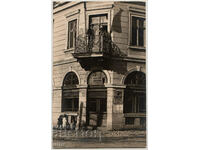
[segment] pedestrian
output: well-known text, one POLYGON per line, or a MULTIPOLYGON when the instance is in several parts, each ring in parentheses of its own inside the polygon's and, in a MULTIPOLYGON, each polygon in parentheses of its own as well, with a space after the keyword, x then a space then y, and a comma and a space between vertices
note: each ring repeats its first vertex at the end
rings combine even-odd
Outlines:
POLYGON ((63 122, 62 118, 63 120, 63 116, 61 114, 58 119, 58 129, 62 129, 63 122))
POLYGON ((64 115, 62 120, 63 122, 63 128, 66 129, 66 121, 67 123, 66 115, 64 115))

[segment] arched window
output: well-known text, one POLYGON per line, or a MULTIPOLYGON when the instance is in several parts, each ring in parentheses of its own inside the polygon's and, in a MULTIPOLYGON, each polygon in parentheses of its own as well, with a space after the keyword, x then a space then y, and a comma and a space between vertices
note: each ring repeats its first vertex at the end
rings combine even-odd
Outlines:
POLYGON ((135 71, 131 73, 126 77, 125 82, 126 85, 139 86, 145 86, 146 84, 146 77, 144 73, 143 72, 135 71))
POLYGON ((124 113, 145 113, 146 111, 146 78, 144 72, 134 71, 127 76, 125 80, 125 85, 127 86, 125 90, 124 101, 124 113))
POLYGON ((73 72, 69 72, 65 77, 63 83, 63 87, 68 87, 78 85, 79 83, 78 79, 75 73, 73 72))
POLYGON ((69 72, 65 77, 63 82, 62 93, 62 112, 71 111, 76 111, 78 110, 79 100, 79 92, 77 88, 77 86, 79 83, 78 79, 75 73, 73 72, 69 72))

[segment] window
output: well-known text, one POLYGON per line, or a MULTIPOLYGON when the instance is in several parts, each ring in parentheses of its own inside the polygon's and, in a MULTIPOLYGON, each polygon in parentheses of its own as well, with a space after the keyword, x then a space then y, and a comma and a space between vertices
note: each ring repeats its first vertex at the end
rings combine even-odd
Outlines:
POLYGON ((103 14, 99 15, 91 15, 89 18, 89 28, 87 33, 88 35, 89 47, 92 52, 101 52, 106 49, 106 44, 107 44, 105 40, 105 35, 107 34, 108 30, 108 15, 106 14, 103 14))
POLYGON ((78 109, 78 99, 76 98, 72 98, 74 99, 64 99, 63 103, 62 104, 62 111, 77 111, 78 109))
POLYGON ((77 86, 79 83, 78 78, 74 72, 69 72, 65 77, 63 82, 62 91, 62 112, 69 111, 77 111, 79 106, 79 89, 78 91, 77 86))
POLYGON ((146 111, 146 77, 144 73, 139 71, 135 71, 131 73, 126 77, 125 82, 126 87, 125 91, 124 100, 124 113, 145 113, 146 111))
POLYGON ((135 71, 133 72, 127 76, 126 80, 125 78, 125 83, 126 85, 135 86, 145 86, 146 84, 146 77, 144 73, 143 72, 135 71))
POLYGON ((76 39, 77 29, 77 20, 72 20, 74 21, 70 21, 68 24, 68 48, 67 46, 68 49, 76 47, 75 46, 76 39))
POLYGON ((130 43, 132 47, 133 46, 145 47, 145 20, 144 18, 134 17, 136 16, 131 16, 131 39, 130 43))
POLYGON ((146 96, 144 95, 140 95, 134 94, 134 95, 130 93, 126 92, 124 103, 124 113, 145 113, 146 111, 146 96))
POLYGON ((63 84, 63 87, 68 87, 66 86, 72 87, 74 85, 78 84, 78 79, 75 73, 71 72, 69 72, 65 77, 63 84))

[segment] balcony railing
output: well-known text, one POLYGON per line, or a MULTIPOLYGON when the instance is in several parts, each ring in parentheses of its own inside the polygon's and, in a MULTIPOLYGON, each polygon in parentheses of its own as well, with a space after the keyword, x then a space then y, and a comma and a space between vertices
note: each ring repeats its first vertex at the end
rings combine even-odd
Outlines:
POLYGON ((100 32, 100 34, 98 35, 92 35, 88 34, 80 35, 76 38, 75 50, 73 55, 75 56, 73 57, 84 56, 92 56, 92 54, 100 54, 100 56, 106 56, 104 55, 115 56, 119 56, 123 55, 120 51, 119 47, 115 44, 114 43, 112 40, 110 33, 104 32, 100 32))

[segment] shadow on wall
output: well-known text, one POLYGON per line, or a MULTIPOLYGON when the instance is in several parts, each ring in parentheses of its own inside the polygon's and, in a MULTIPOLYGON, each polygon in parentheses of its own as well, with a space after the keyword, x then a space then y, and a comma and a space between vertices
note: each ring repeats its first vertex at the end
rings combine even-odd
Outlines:
POLYGON ((122 29, 121 24, 121 13, 124 11, 120 8, 118 13, 116 13, 113 19, 112 25, 111 28, 111 33, 114 31, 119 33, 123 32, 122 31, 121 27, 122 29))

